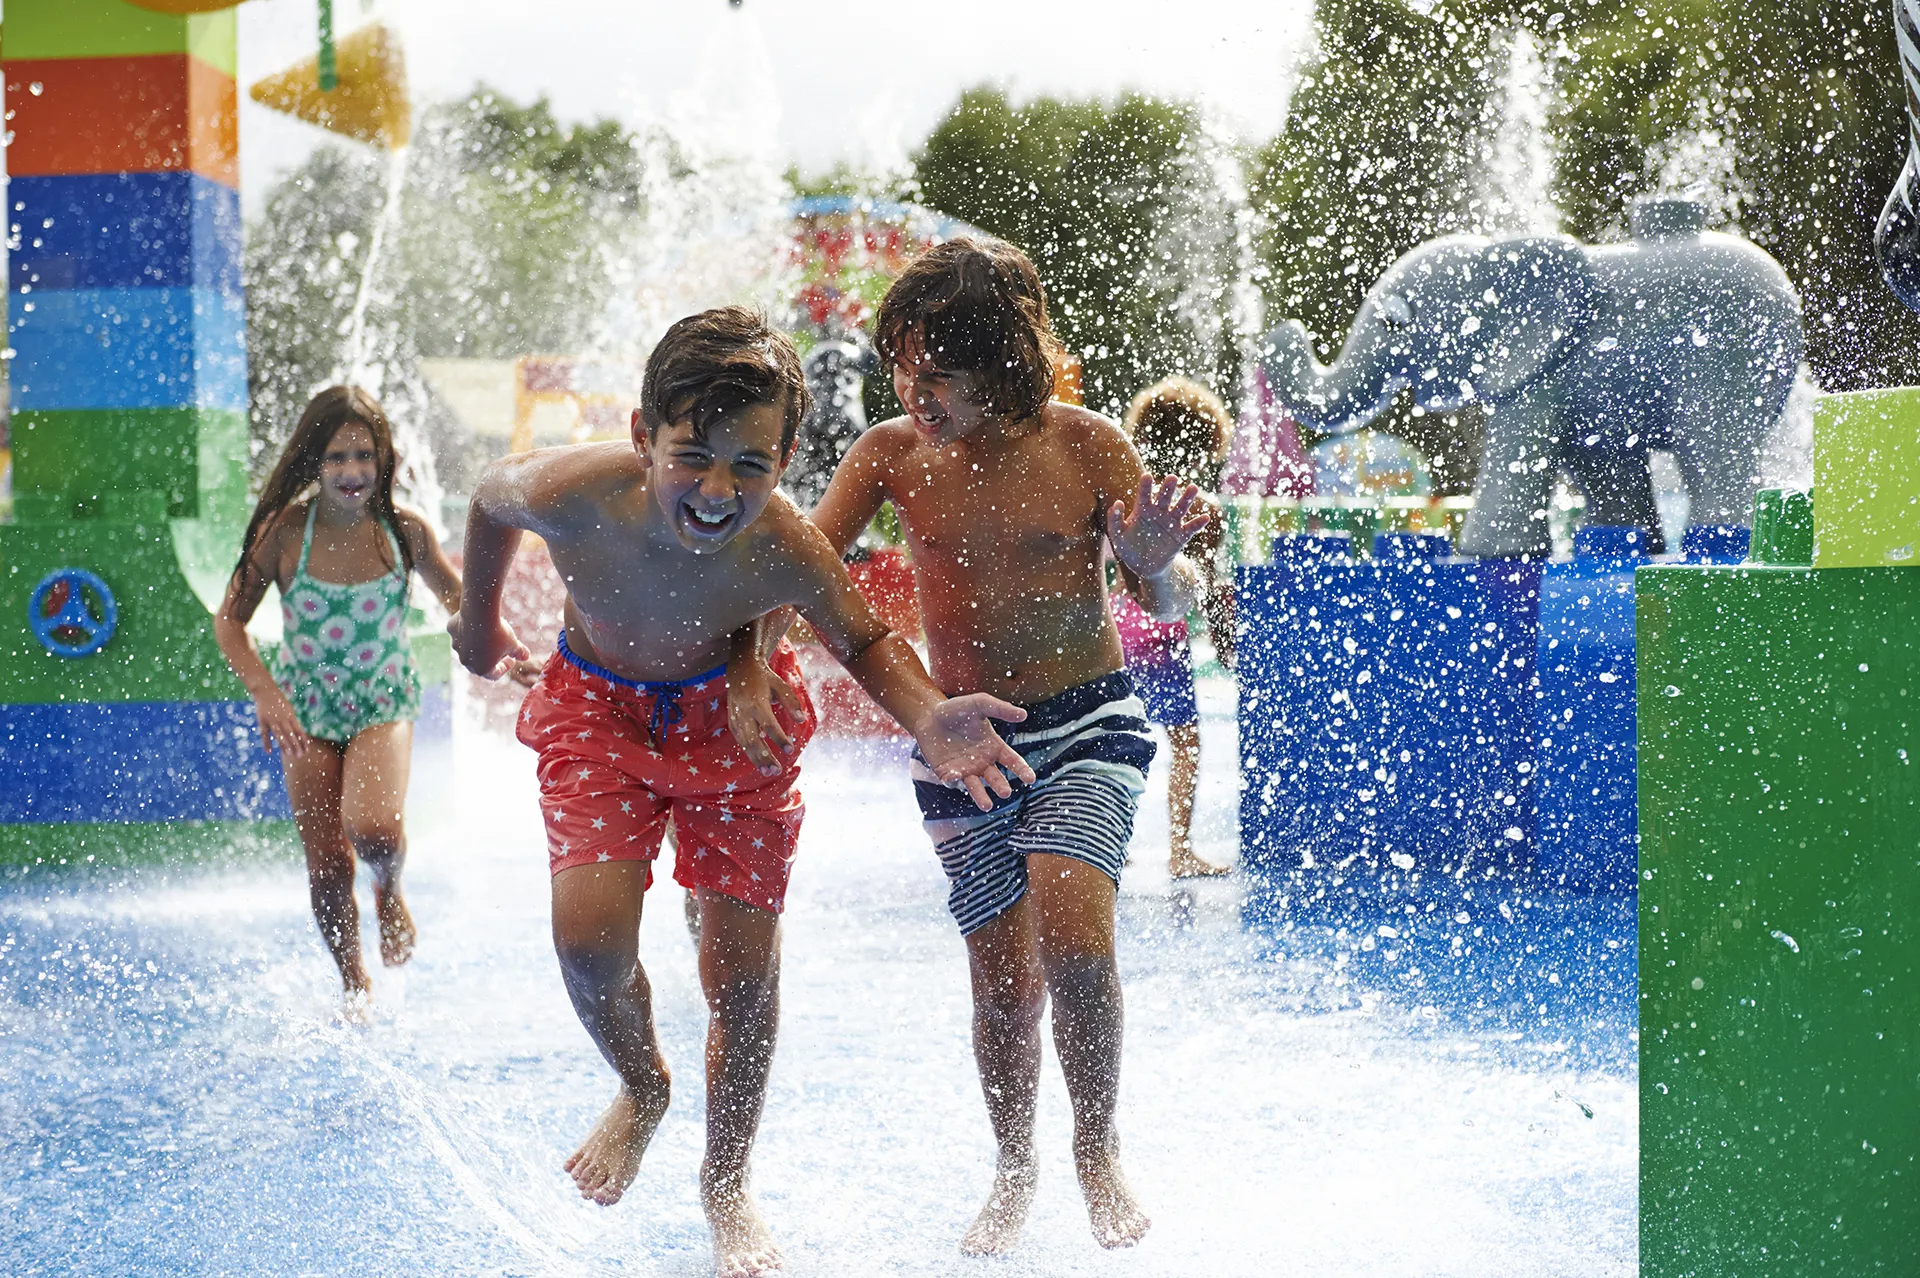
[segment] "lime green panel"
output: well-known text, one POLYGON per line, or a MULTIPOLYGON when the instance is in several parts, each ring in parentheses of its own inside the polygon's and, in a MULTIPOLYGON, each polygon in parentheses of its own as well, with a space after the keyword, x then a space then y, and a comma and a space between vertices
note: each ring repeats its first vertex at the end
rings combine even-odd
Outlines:
POLYGON ((173 16, 145 9, 120 0, 6 0, 2 54, 8 60, 188 53, 229 76, 237 75, 237 26, 233 9, 193 16, 173 16))
POLYGON ((1920 388, 1896 388, 1824 396, 1816 405, 1814 435, 1816 567, 1920 566, 1920 388))
POLYGON ((245 699, 245 693, 212 640, 210 612, 191 589, 176 560, 171 526, 163 517, 138 522, 100 518, 0 526, 0 702, 245 699), (115 594, 118 610, 117 632, 101 651, 88 657, 67 660, 47 652, 28 627, 28 600, 35 587, 49 572, 70 567, 84 568, 102 577, 115 594))
POLYGON ((1658 1277, 1908 1273, 1920 1227, 1920 742, 1920 573, 1897 569, 1696 568, 1660 565, 1635 575, 1639 687, 1641 1273, 1658 1277))
POLYGON ((183 821, 166 823, 0 824, 0 865, 44 867, 54 871, 153 862, 224 863, 232 861, 286 860, 298 853, 300 847, 293 821, 183 821))
MULTIPOLYGON (((137 491, 163 494, 168 514, 186 519, 201 514, 203 494, 213 495, 225 518, 233 518, 235 500, 245 503, 246 418, 241 411, 187 408, 93 410, 19 410, 12 418, 15 496, 51 502, 51 517, 66 518, 107 510, 101 499, 137 491)), ((30 501, 22 509, 24 518, 43 508, 30 501)))
POLYGON ((447 682, 452 676, 452 662, 450 638, 444 628, 410 630, 409 643, 415 669, 423 686, 428 687, 447 682))

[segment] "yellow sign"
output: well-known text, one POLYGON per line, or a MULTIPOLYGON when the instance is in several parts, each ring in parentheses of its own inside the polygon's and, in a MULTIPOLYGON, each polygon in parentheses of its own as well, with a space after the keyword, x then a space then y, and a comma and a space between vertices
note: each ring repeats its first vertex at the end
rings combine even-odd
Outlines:
POLYGON ((335 56, 337 87, 323 92, 318 83, 318 56, 311 57, 253 84, 248 92, 255 101, 320 127, 369 144, 398 150, 410 140, 411 118, 403 54, 396 34, 378 21, 353 31, 338 41, 335 56))

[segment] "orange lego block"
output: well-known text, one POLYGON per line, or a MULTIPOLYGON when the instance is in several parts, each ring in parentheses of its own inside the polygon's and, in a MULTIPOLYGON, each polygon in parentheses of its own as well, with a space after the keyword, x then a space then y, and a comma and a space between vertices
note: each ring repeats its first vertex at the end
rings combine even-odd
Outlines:
POLYGON ((237 90, 233 78, 185 53, 141 56, 7 61, 4 65, 6 101, 12 115, 12 139, 6 149, 7 170, 14 177, 136 172, 190 171, 227 186, 238 188, 237 90))

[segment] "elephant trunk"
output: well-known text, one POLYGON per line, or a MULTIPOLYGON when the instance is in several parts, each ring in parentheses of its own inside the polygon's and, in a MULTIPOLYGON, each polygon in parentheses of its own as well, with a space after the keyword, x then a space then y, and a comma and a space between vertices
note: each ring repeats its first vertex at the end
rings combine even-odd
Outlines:
POLYGON ((1313 356, 1309 334, 1299 321, 1287 321, 1270 332, 1265 341, 1263 367, 1274 396, 1296 422, 1321 434, 1344 434, 1365 426, 1380 413, 1400 384, 1374 352, 1354 349, 1362 344, 1351 339, 1333 366, 1322 366, 1313 356))

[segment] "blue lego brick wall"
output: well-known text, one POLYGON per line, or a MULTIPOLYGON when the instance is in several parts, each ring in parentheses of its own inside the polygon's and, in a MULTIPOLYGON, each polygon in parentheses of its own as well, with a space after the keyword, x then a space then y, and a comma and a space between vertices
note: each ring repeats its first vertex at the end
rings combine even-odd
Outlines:
POLYGON ((1581 529, 1574 560, 1548 565, 1542 575, 1540 610, 1540 683, 1536 705, 1536 796, 1539 829, 1538 866, 1550 881, 1611 890, 1629 888, 1635 880, 1637 857, 1636 736, 1633 574, 1637 567, 1647 562, 1636 529, 1581 529))
POLYGON ((288 819, 291 815, 278 758, 262 749, 251 704, 243 701, 102 703, 0 704, 0 823, 288 819))
POLYGON ((1510 867, 1531 857, 1535 835, 1532 733, 1540 564, 1444 560, 1444 538, 1382 536, 1377 558, 1357 562, 1346 555, 1345 535, 1282 538, 1275 543, 1275 563, 1242 568, 1239 581, 1243 855, 1249 867, 1268 876, 1319 868, 1333 881, 1375 882, 1378 875, 1444 874, 1469 877, 1510 867))
POLYGON ((12 252, 9 282, 14 293, 23 296, 55 290, 155 287, 206 289, 234 299, 241 296, 241 219, 238 192, 191 172, 156 172, 14 178, 8 186, 10 239, 19 246, 12 252))
POLYGON ((239 297, 208 289, 158 287, 55 290, 10 298, 10 339, 16 354, 11 366, 12 402, 15 409, 69 410, 191 407, 245 411, 247 402, 244 302, 239 297))
MULTIPOLYGON (((205 702, 89 702, 0 704, 0 824, 290 819, 291 812, 279 758, 261 748, 253 706, 244 700, 205 702)), ((451 685, 442 682, 425 688, 415 741, 450 740, 452 732, 451 685)))
MULTIPOLYGON (((1391 876, 1438 872, 1462 877, 1504 868, 1536 868, 1550 884, 1584 890, 1623 890, 1634 884, 1637 850, 1633 573, 1644 562, 1637 529, 1590 527, 1576 533, 1574 559, 1548 564, 1451 560, 1445 538, 1396 534, 1375 538, 1373 560, 1355 562, 1345 535, 1281 537, 1271 565, 1241 569, 1241 649, 1242 851, 1249 868, 1271 877, 1317 868, 1338 884, 1357 867, 1373 888, 1391 876)), ((1735 562, 1745 555, 1745 529, 1688 528, 1682 554, 1691 562, 1735 562)))

